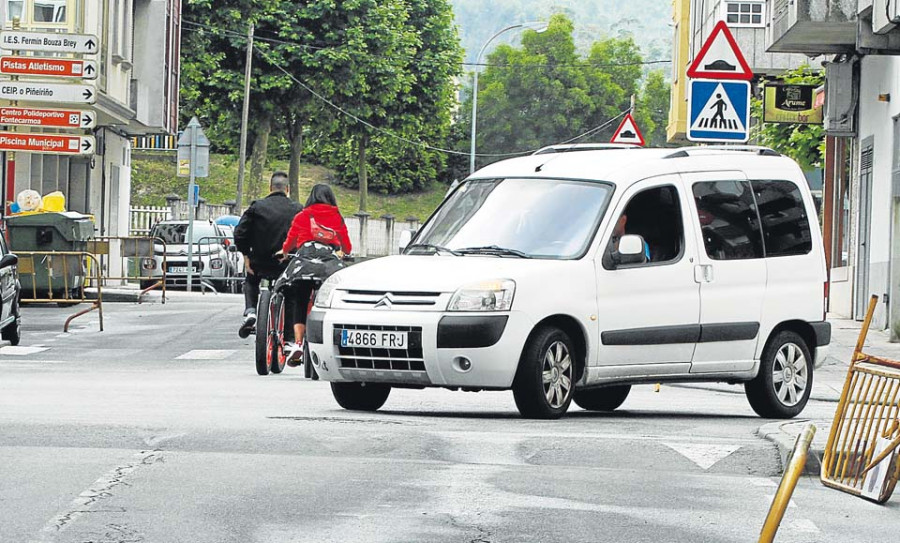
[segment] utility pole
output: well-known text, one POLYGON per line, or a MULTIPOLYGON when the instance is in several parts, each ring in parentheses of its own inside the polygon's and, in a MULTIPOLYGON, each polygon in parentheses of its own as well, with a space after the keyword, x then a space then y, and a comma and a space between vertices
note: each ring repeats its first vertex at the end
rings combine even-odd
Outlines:
POLYGON ((630 100, 630 112, 633 116, 634 115, 636 106, 636 95, 632 93, 630 100))
POLYGON ((252 61, 254 42, 254 25, 251 23, 248 30, 248 40, 246 56, 245 86, 244 95, 240 141, 240 153, 236 200, 236 212, 241 214, 244 183, 245 179, 248 131, 249 110, 251 85, 252 61))

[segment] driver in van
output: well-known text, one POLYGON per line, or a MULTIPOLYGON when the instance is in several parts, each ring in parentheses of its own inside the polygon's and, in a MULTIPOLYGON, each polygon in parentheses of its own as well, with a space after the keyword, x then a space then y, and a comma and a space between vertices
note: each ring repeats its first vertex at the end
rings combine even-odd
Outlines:
MULTIPOLYGON (((627 227, 628 216, 624 211, 617 221, 610 243, 609 253, 611 253, 618 250, 619 240, 625 235, 629 234, 627 227)), ((651 253, 648 243, 642 238, 644 250, 645 262, 651 262, 651 253)))
POLYGON ((252 202, 242 216, 234 232, 235 245, 244 256, 246 273, 243 288, 245 303, 244 315, 239 331, 239 337, 244 338, 249 336, 257 322, 256 310, 259 298, 261 279, 273 281, 282 273, 286 265, 276 259, 275 254, 281 247, 286 237, 293 218, 303 210, 303 206, 289 198, 289 181, 286 173, 279 171, 273 174, 270 183, 270 194, 265 198, 252 202))

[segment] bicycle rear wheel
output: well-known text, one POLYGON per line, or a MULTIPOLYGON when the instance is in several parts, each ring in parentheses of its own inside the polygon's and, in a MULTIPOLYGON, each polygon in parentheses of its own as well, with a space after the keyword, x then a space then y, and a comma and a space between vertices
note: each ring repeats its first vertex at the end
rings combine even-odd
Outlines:
POLYGON ((257 312, 258 318, 256 329, 257 331, 255 339, 255 360, 257 373, 262 376, 269 374, 271 358, 267 350, 269 336, 270 334, 269 323, 271 292, 268 288, 261 290, 257 312))
POLYGON ((272 298, 270 319, 272 323, 271 327, 271 331, 268 335, 269 339, 267 349, 267 353, 270 358, 269 364, 271 372, 275 374, 280 374, 284 369, 286 362, 286 358, 284 348, 284 337, 285 309, 284 296, 281 294, 277 294, 272 298))

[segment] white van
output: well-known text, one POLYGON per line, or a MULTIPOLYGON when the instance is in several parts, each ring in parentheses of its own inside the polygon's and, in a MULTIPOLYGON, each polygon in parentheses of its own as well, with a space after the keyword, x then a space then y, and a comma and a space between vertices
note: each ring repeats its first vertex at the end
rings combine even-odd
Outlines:
POLYGON ((793 161, 765 148, 703 148, 675 149, 612 149, 532 156, 495 163, 471 175, 443 203, 399 255, 366 262, 337 273, 320 288, 308 325, 312 362, 321 378, 330 382, 337 402, 346 409, 375 410, 385 403, 391 388, 440 387, 470 391, 511 389, 523 417, 556 418, 564 414, 572 401, 587 410, 612 410, 623 404, 633 383, 715 381, 744 384, 751 407, 764 418, 790 418, 800 413, 808 401, 815 367, 823 362, 831 336, 824 309, 826 270, 814 203, 802 172, 793 161))

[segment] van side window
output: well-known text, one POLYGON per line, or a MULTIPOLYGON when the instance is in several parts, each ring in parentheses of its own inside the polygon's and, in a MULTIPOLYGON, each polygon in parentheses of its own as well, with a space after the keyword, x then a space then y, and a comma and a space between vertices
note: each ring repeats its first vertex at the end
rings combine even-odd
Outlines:
POLYGON ((762 258, 765 256, 761 231, 750 182, 729 180, 695 183, 692 190, 697 208, 701 230, 707 255, 714 260, 736 260, 762 258))
POLYGON ((812 249, 812 241, 809 218, 798 186, 788 181, 759 181, 753 180, 752 184, 763 228, 766 256, 772 257, 809 254, 812 249))
POLYGON ((603 259, 604 268, 610 270, 615 268, 612 262, 612 253, 616 250, 619 238, 623 235, 639 235, 644 239, 647 265, 651 265, 677 261, 683 253, 684 239, 682 214, 677 189, 673 186, 662 186, 644 190, 633 196, 619 217, 603 259))

